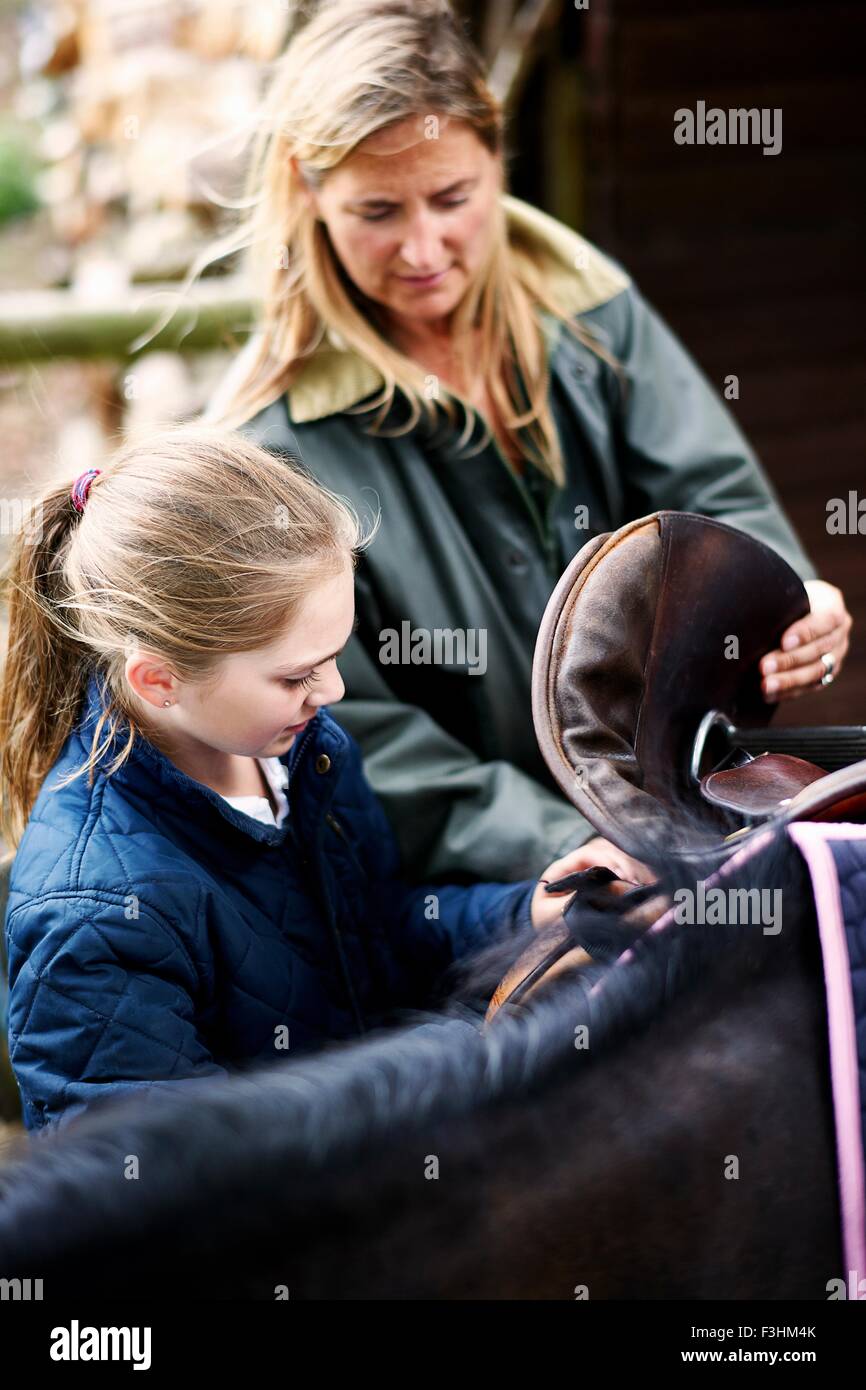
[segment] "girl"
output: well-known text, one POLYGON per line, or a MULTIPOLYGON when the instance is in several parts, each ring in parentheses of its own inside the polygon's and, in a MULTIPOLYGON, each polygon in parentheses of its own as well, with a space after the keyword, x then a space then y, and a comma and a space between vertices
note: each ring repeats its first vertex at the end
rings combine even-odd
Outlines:
MULTIPOLYGON (((358 748, 325 709, 344 694, 335 662, 353 630, 355 557, 368 542, 349 506, 304 473, 248 441, 207 427, 185 426, 121 448, 110 466, 46 491, 32 520, 16 537, 6 578, 10 609, 9 648, 0 691, 0 766, 3 834, 16 847, 6 917, 9 982, 9 1048, 28 1130, 72 1116, 93 1101, 130 1089, 187 1086, 241 1064, 295 1052, 372 1028, 396 1008, 422 1006, 449 962, 500 934, 556 918, 558 907, 537 882, 411 888, 399 881, 395 839, 363 775, 358 748)), ((550 868, 553 876, 587 865, 586 848, 550 868)))

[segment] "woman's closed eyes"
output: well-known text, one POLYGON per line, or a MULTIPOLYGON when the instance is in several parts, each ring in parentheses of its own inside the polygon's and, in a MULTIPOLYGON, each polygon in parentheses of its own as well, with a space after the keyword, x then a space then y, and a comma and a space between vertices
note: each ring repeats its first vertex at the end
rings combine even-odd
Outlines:
MULTIPOLYGON (((377 213, 371 214, 358 213, 358 216, 363 220, 370 222, 380 222, 392 215, 396 208, 390 207, 377 213)), ((436 206, 448 209, 459 206, 468 202, 468 197, 462 197, 441 202, 436 206)))

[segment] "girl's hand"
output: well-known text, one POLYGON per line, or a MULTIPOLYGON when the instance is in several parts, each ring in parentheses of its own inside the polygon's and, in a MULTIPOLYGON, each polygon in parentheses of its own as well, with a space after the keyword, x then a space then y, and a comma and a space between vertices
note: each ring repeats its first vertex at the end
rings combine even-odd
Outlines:
MULTIPOLYGON (((546 893, 545 882, 554 882, 570 874, 596 866, 607 867, 628 885, 649 884, 656 880, 647 866, 626 854, 610 842, 599 836, 551 864, 546 870, 532 896, 531 913, 533 926, 538 929, 558 920, 562 909, 562 898, 570 896, 573 890, 567 889, 554 893, 546 893)), ((623 885, 611 884, 610 891, 620 893, 628 890, 623 885)))
POLYGON ((818 686, 827 671, 822 655, 833 657, 833 680, 840 674, 848 649, 852 620, 840 590, 828 583, 816 579, 805 583, 811 606, 810 614, 790 626, 782 636, 780 648, 767 654, 761 661, 762 688, 765 698, 774 702, 797 698, 818 686))

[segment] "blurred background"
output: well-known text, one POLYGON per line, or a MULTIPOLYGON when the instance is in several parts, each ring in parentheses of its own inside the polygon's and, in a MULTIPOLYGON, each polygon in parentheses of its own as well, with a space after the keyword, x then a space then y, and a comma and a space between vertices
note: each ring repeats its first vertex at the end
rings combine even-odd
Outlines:
MULTIPOLYGON (((862 103, 866 6, 827 0, 821 5, 762 0, 469 0, 461 6, 509 112, 510 190, 571 225, 621 262, 720 391, 735 374, 740 396, 727 402, 759 454, 822 577, 842 586, 855 619, 852 651, 843 678, 829 690, 781 707, 780 723, 866 723, 866 467, 866 339, 863 265, 866 221, 862 103), (782 108, 782 151, 770 157, 755 145, 679 145, 673 140, 674 112, 701 102, 721 108, 782 108), (853 492, 864 500, 863 535, 827 533, 827 503, 853 492)), ((0 500, 0 561, 16 522, 14 499, 28 498, 47 477, 98 466, 120 433, 198 414, 245 339, 254 312, 234 264, 216 261, 184 299, 178 293, 197 256, 232 222, 232 203, 240 196, 249 128, 270 70, 291 32, 293 7, 282 0, 55 0, 25 4, 0 0, 0 500)))

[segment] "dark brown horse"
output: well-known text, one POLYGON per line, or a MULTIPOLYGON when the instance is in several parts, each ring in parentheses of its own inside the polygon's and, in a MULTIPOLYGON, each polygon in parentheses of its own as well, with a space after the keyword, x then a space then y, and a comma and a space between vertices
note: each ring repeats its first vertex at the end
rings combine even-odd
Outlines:
MULTIPOLYGON (((58 1134, 39 1135, 25 1159, 0 1173, 0 1277, 43 1278, 45 1298, 92 1295, 111 1298, 368 1299, 826 1299, 829 1280, 843 1277, 821 963, 810 885, 797 853, 781 832, 729 880, 730 886, 783 892, 784 930, 768 935, 759 924, 676 925, 651 933, 630 925, 631 896, 571 903, 567 917, 574 939, 592 952, 593 963, 560 979, 484 1029, 477 1011, 524 942, 509 940, 478 958, 442 1013, 355 1044, 215 1082, 185 1100, 170 1094, 94 1107, 58 1134), (634 948, 627 964, 610 964, 628 944, 634 948)), ((643 848, 667 895, 705 875, 649 844, 643 848)))

